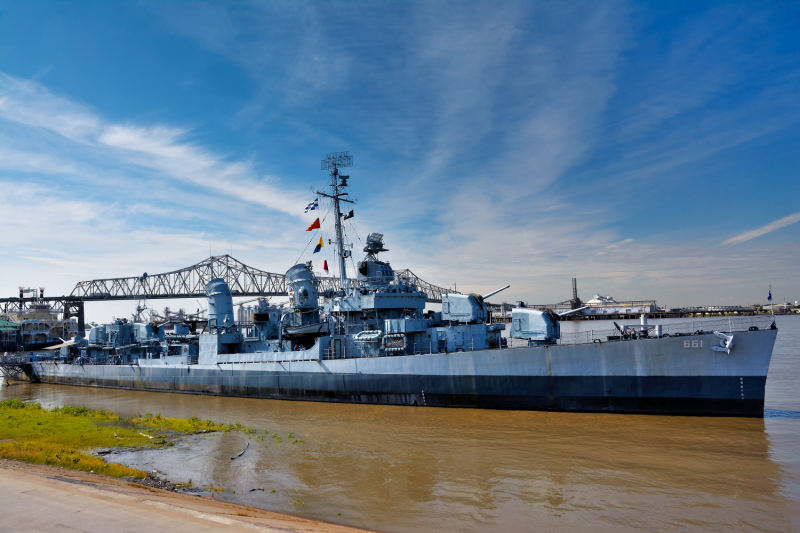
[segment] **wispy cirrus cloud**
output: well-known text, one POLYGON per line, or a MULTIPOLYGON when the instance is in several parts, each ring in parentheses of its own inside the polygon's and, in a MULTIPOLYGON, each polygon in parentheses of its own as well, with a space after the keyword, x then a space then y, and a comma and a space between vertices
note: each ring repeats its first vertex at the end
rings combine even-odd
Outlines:
POLYGON ((730 238, 721 243, 723 245, 733 245, 740 244, 796 223, 800 221, 800 212, 787 216, 758 228, 740 234, 730 238))
POLYGON ((108 125, 99 135, 98 142, 109 147, 117 148, 137 164, 154 170, 176 179, 203 187, 220 194, 233 196, 242 201, 256 203, 273 210, 292 215, 299 215, 299 209, 307 195, 276 187, 274 178, 265 177, 257 178, 247 162, 227 162, 213 152, 185 140, 188 131, 160 126, 154 127, 142 127, 126 125, 108 125))
MULTIPOLYGON (((247 161, 228 161, 222 156, 189 140, 190 130, 161 125, 147 126, 111 123, 92 111, 88 106, 54 94, 36 82, 19 79, 0 73, 0 118, 29 127, 51 131, 81 145, 87 145, 96 152, 105 150, 101 157, 123 159, 140 167, 158 172, 164 176, 199 186, 219 194, 234 197, 241 201, 258 204, 275 211, 296 215, 306 196, 278 184, 275 177, 259 177, 247 161)), ((60 162, 50 154, 33 152, 18 148, 12 144, 5 152, 0 163, 4 169, 39 172, 75 173, 75 164, 60 162)))
POLYGON ((16 78, 0 72, 0 117, 29 126, 51 130, 75 142, 87 142, 101 130, 102 120, 86 106, 54 94, 45 87, 33 81, 16 78))

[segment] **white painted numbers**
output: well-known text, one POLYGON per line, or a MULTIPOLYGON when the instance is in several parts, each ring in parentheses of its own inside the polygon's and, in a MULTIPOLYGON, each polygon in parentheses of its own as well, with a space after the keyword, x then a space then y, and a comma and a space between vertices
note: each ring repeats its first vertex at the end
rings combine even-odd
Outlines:
POLYGON ((703 340, 684 340, 684 348, 702 348, 703 346, 703 340))

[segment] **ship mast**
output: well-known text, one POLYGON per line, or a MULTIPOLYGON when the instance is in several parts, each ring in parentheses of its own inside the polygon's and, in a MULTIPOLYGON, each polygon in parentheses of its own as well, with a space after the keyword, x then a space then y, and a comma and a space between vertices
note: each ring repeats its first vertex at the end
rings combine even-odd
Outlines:
POLYGON ((342 225, 342 215, 340 202, 354 203, 353 201, 343 197, 348 196, 348 192, 342 192, 347 185, 348 176, 343 176, 339 174, 339 168, 353 166, 353 157, 346 151, 342 152, 336 152, 327 154, 325 159, 321 160, 321 170, 329 170, 331 178, 331 195, 317 190, 318 195, 332 199, 334 206, 336 241, 336 247, 338 256, 339 264, 341 286, 344 290, 346 283, 346 267, 345 258, 350 256, 351 252, 345 249, 343 238, 342 225))

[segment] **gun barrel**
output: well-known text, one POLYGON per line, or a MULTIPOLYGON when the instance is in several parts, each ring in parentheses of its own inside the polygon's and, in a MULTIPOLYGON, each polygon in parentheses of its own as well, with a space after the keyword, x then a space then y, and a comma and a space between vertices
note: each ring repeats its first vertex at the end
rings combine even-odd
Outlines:
POLYGON ((587 308, 588 308, 588 306, 584 306, 579 308, 570 310, 565 312, 559 313, 558 314, 560 317, 567 316, 574 313, 581 311, 587 308))
POLYGON ((510 288, 510 284, 506 286, 501 288, 482 296, 484 300, 506 289, 510 288))

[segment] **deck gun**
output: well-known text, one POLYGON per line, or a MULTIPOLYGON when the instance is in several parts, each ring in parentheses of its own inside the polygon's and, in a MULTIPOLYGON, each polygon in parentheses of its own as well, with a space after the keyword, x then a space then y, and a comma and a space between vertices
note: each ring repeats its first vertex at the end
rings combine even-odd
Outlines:
POLYGON ((555 344, 560 338, 560 328, 559 319, 587 308, 586 306, 560 313, 556 313, 549 309, 531 309, 520 307, 512 310, 512 322, 510 332, 510 338, 527 339, 531 345, 540 345, 555 344))
POLYGON ((484 300, 510 287, 510 285, 500 288, 485 295, 473 294, 445 294, 442 299, 442 320, 447 321, 463 323, 476 323, 485 322, 488 318, 487 306, 484 300))

